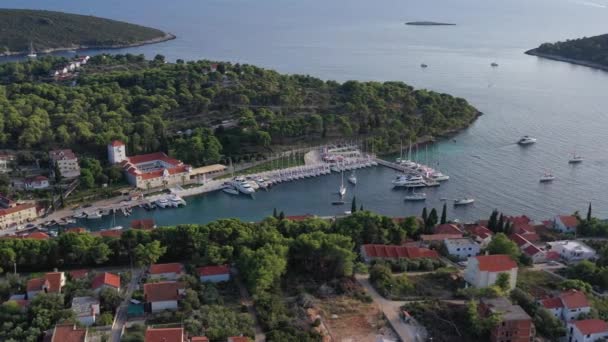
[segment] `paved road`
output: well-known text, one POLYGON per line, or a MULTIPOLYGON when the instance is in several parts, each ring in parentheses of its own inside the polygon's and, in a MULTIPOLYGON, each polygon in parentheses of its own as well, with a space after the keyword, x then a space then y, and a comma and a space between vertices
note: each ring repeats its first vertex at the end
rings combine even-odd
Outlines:
POLYGON ((424 341, 426 338, 426 332, 424 328, 418 325, 404 323, 399 314, 400 308, 407 302, 401 301, 391 301, 386 299, 376 292, 372 285, 369 282, 367 275, 356 275, 357 280, 365 289, 382 311, 399 337, 404 342, 411 342, 424 341))
POLYGON ((142 268, 133 270, 131 280, 126 290, 123 302, 121 304, 117 310, 112 328, 110 341, 115 342, 120 342, 121 337, 123 328, 127 320, 127 312, 129 303, 133 292, 137 289, 139 281, 143 272, 142 268))
POLYGON ((234 277, 236 283, 239 288, 240 296, 241 294, 241 300, 242 304, 246 306, 249 313, 254 320, 255 330, 255 342, 262 342, 266 341, 266 337, 262 329, 260 324, 254 307, 253 302, 246 288, 242 282, 239 275, 237 273, 234 277))

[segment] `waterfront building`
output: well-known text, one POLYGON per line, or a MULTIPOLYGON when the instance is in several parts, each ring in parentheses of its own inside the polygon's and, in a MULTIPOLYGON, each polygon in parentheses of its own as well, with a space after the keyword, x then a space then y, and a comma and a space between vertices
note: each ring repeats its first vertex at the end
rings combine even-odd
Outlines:
POLYGON ((559 215, 554 218, 553 230, 554 229, 564 233, 576 233, 576 229, 579 223, 577 217, 570 215, 571 216, 559 215))
POLYGON ((32 177, 25 179, 24 184, 25 191, 26 190, 41 190, 46 189, 50 186, 48 178, 44 176, 40 175, 38 176, 32 177))
POLYGON ((126 150, 126 146, 123 142, 118 140, 114 140, 109 144, 107 146, 108 160, 110 164, 116 164, 120 163, 125 160, 127 160, 126 150))
POLYGON ((120 164, 125 172, 128 182, 135 187, 142 189, 146 189, 165 186, 170 186, 184 183, 190 179, 190 173, 192 168, 178 160, 170 157, 162 152, 158 152, 148 154, 132 156, 122 160, 120 164))
POLYGON ((433 230, 433 234, 462 234, 463 232, 458 226, 454 224, 450 224, 446 223, 447 224, 441 224, 436 226, 433 230))
POLYGON ((446 248, 449 255, 455 257, 459 260, 466 260, 471 257, 478 255, 480 251, 480 245, 471 238, 456 238, 454 239, 445 239, 444 244, 446 248))
POLYGON ((568 322, 577 318, 581 315, 589 313, 591 310, 591 306, 586 296, 583 292, 575 290, 568 290, 570 291, 561 292, 557 297, 546 298, 539 301, 541 305, 554 315, 557 318, 565 322, 568 322))
POLYGON ((53 329, 49 340, 47 335, 47 339, 51 342, 67 342, 65 341, 74 342, 88 342, 91 340, 87 334, 87 328, 81 328, 74 324, 70 323, 68 324, 57 324, 53 329))
POLYGON ((230 279, 230 268, 226 264, 221 266, 207 266, 201 267, 197 269, 199 276, 199 280, 202 282, 213 282, 213 283, 229 281, 230 279))
POLYGON ((394 245, 393 245, 366 244, 361 246, 361 256, 366 263, 376 259, 385 260, 413 259, 424 258, 438 259, 439 255, 436 251, 424 248, 394 245))
POLYGON ((63 288, 66 284, 66 278, 64 272, 49 272, 42 277, 29 279, 26 286, 27 292, 27 296, 29 300, 33 299, 37 294, 41 292, 48 293, 61 293, 63 288))
POLYGON ((582 320, 568 322, 567 327, 567 342, 591 342, 600 341, 603 339, 608 338, 608 323, 599 319, 588 319, 582 320))
POLYGON ((500 297, 491 299, 485 298, 481 299, 479 307, 480 314, 483 316, 488 316, 492 314, 498 314, 500 318, 500 323, 493 327, 490 333, 490 342, 529 342, 534 340, 536 331, 531 317, 518 305, 514 305, 505 298, 500 297))
POLYGON ((197 179, 200 183, 200 181, 204 181, 220 174, 226 173, 227 168, 225 165, 219 164, 214 164, 205 166, 192 169, 190 173, 190 179, 197 179))
POLYGON ((54 174, 56 167, 59 171, 60 175, 65 178, 75 178, 80 176, 80 169, 78 159, 74 153, 69 149, 64 149, 60 150, 54 150, 49 152, 49 156, 52 168, 51 169, 54 174))
POLYGON ((500 273, 509 273, 510 289, 514 289, 516 284, 518 269, 516 262, 512 260, 510 256, 506 255, 486 255, 468 258, 468 261, 464 276, 465 281, 476 288, 482 288, 491 286, 495 284, 500 273))
POLYGON ((597 255, 596 251, 581 241, 575 240, 565 240, 561 241, 549 242, 552 251, 557 252, 562 259, 568 262, 578 262, 578 261, 595 259, 597 255))
POLYGON ((481 248, 486 248, 491 241, 492 240, 493 232, 486 227, 478 224, 471 224, 469 225, 465 225, 464 228, 465 233, 469 235, 476 241, 479 243, 481 248))
POLYGON ((92 326, 96 321, 97 316, 100 314, 100 302, 96 298, 88 296, 83 297, 74 297, 72 300, 71 308, 74 312, 77 320, 84 326, 92 326))
POLYGON ((35 204, 29 203, 19 204, 3 196, 0 196, 0 229, 8 228, 14 226, 29 222, 37 218, 38 214, 35 204))
POLYGON ((161 282, 144 284, 144 300, 149 303, 151 312, 158 312, 164 310, 178 310, 178 301, 182 298, 185 288, 185 287, 182 283, 171 281, 165 281, 161 282))

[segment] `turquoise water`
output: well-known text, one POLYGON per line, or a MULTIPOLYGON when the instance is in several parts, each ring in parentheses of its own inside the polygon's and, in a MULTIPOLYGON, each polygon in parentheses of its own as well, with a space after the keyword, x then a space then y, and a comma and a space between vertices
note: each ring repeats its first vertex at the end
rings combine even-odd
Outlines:
MULTIPOLYGON (((539 219, 585 209, 588 201, 593 201, 595 214, 608 216, 608 186, 604 178, 608 164, 605 133, 608 129, 608 73, 578 66, 526 56, 523 52, 543 42, 606 33, 608 14, 608 0, 516 0, 508 1, 466 0, 431 0, 427 1, 391 0, 376 2, 362 0, 306 1, 264 0, 177 0, 170 3, 158 0, 106 1, 102 2, 3 0, 5 7, 38 7, 103 16, 157 27, 178 35, 177 40, 115 52, 143 53, 150 57, 159 52, 171 60, 204 58, 256 64, 290 73, 306 73, 326 79, 401 80, 416 86, 464 97, 485 113, 471 127, 451 140, 442 141, 433 147, 430 159, 453 178, 439 189, 429 189, 429 206, 441 206, 440 197, 454 198, 467 193, 477 198, 474 206, 451 211, 451 216, 466 219, 486 217, 495 207, 509 214, 525 213, 539 219), (426 20, 453 22, 458 26, 440 27, 404 26, 405 21, 426 20), (527 149, 513 144, 523 134, 534 135, 540 141, 527 149), (567 164, 568 155, 575 150, 587 159, 575 168, 567 164), (547 168, 558 177, 553 184, 539 184, 538 179, 547 168), (492 61, 500 64, 499 68, 490 68, 492 61), (428 69, 420 69, 421 62, 429 65, 428 69)), ((337 208, 329 204, 337 186, 337 175, 278 185, 268 193, 258 193, 255 199, 235 198, 219 193, 189 199, 189 205, 184 209, 137 213, 133 216, 154 216, 158 224, 203 222, 222 217, 238 217, 248 220, 256 220, 271 213, 275 207, 291 215, 310 213, 329 216, 351 208, 337 208)), ((420 213, 422 204, 407 204, 402 201, 403 193, 391 190, 392 170, 377 168, 360 171, 358 188, 349 190, 349 196, 355 194, 365 207, 385 214, 399 216, 420 213)))

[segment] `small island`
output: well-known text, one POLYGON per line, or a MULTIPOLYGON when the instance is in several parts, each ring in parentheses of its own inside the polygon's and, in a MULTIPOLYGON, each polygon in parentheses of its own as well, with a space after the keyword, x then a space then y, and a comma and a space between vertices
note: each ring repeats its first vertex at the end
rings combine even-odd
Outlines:
POLYGON ((161 42, 175 38, 175 36, 157 29, 142 26, 119 21, 92 16, 40 10, 8 9, 0 9, 0 56, 16 55, 29 53, 32 47, 34 51, 45 53, 64 50, 73 50, 89 48, 119 48, 130 47, 161 42))
POLYGON ((448 23, 429 21, 414 21, 412 22, 408 22, 404 23, 407 25, 418 26, 453 26, 457 24, 452 23, 448 23))
POLYGON ((608 71, 608 34, 595 36, 563 41, 564 42, 546 43, 542 44, 537 48, 527 51, 526 54, 559 61, 562 61, 608 71))

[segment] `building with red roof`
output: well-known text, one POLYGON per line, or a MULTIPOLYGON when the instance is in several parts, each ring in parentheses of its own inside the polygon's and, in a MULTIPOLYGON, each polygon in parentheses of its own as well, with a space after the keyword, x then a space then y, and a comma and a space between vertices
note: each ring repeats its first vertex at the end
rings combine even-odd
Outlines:
POLYGON ((72 227, 64 230, 65 233, 74 233, 81 234, 88 233, 87 229, 86 229, 82 227, 72 227))
POLYGON ((181 184, 190 178, 190 174, 192 170, 191 166, 187 165, 176 159, 170 157, 162 152, 158 152, 147 154, 128 157, 122 155, 125 146, 112 146, 111 143, 108 147, 108 152, 110 160, 120 164, 122 167, 130 184, 140 189, 144 189, 181 184))
POLYGON ((541 305, 548 310, 557 318, 567 322, 578 318, 580 315, 589 313, 591 309, 591 305, 583 292, 575 290, 569 290, 561 293, 555 297, 551 297, 539 300, 540 305, 541 305))
POLYGON ((78 328, 75 324, 58 324, 54 327, 50 338, 50 342, 88 342, 89 338, 87 334, 87 328, 78 328))
POLYGON ((56 168, 58 169, 61 176, 67 178, 75 178, 80 176, 80 168, 79 164, 78 159, 71 149, 64 149, 62 150, 54 150, 49 152, 49 156, 52 167, 53 165, 52 171, 56 168))
POLYGON ((178 328, 154 328, 148 327, 145 334, 144 342, 188 342, 187 335, 182 327, 178 328))
POLYGON ((567 323, 567 341, 578 342, 593 342, 601 340, 603 338, 608 338, 608 323, 602 320, 598 319, 584 319, 586 320, 571 321, 567 323))
POLYGON ((518 267, 516 262, 507 255, 485 255, 469 258, 465 272, 464 279, 473 286, 479 288, 489 287, 495 284, 500 274, 505 273, 509 275, 510 287, 511 289, 515 288, 517 279, 518 267))
POLYGON ((197 337, 192 337, 190 338, 190 342, 209 342, 209 341, 208 337, 204 336, 195 336, 197 337))
POLYGON ((249 342, 251 341, 248 337, 244 336, 234 336, 232 337, 228 337, 227 342, 249 342))
POLYGON ((165 263, 163 264, 154 264, 150 266, 148 272, 151 279, 176 280, 177 280, 182 276, 184 272, 184 266, 180 263, 165 263))
POLYGON ((165 281, 161 282, 144 284, 144 300, 149 303, 152 312, 156 312, 164 310, 178 310, 178 302, 182 297, 185 287, 182 283, 171 281, 165 281))
POLYGON ((298 222, 306 220, 317 217, 315 215, 307 214, 303 215, 298 215, 286 216, 285 219, 298 222))
POLYGON ((123 231, 119 229, 107 229, 109 230, 105 230, 94 232, 93 235, 102 236, 100 237, 116 238, 120 238, 122 235, 123 231))
POLYGON ((71 280, 79 280, 84 279, 88 276, 89 272, 89 270, 85 269, 79 269, 77 270, 73 270, 68 272, 69 275, 71 280))
POLYGON ((99 293, 102 289, 108 288, 114 290, 119 291, 120 289, 121 280, 119 275, 107 272, 98 274, 94 277, 91 283, 91 287, 94 292, 99 293))
POLYGON ((40 175, 24 179, 24 186, 25 190, 41 190, 46 189, 50 186, 48 178, 44 176, 40 175))
POLYGON ((413 247, 394 245, 366 244, 361 246, 361 257, 367 262, 378 259, 385 260, 412 259, 425 258, 438 259, 439 255, 436 251, 425 248, 413 247))
POLYGON ((33 278, 28 281, 26 286, 28 299, 34 299, 35 295, 41 292, 48 293, 61 293, 62 290, 66 283, 66 280, 64 272, 50 272, 39 278, 33 278))
POLYGON ((454 224, 450 224, 446 223, 447 224, 441 224, 435 227, 434 226, 433 233, 436 234, 462 234, 463 232, 458 226, 454 224))
POLYGON ((200 282, 213 282, 213 283, 229 281, 230 279, 230 267, 227 265, 222 265, 220 266, 206 266, 198 268, 197 271, 199 275, 200 282))
POLYGON ((520 249, 524 248, 532 243, 520 234, 514 233, 516 234, 512 234, 508 237, 514 242, 515 242, 520 249))
POLYGON ((579 222, 576 216, 570 215, 569 216, 563 215, 559 215, 554 218, 554 222, 553 227, 554 229, 564 233, 575 233, 579 222))
POLYGON ((12 227, 30 222, 38 217, 38 212, 35 203, 28 203, 18 204, 10 200, 3 197, 6 200, 0 201, 0 229, 12 227))
POLYGON ((529 225, 532 220, 528 217, 526 215, 523 215, 519 216, 506 216, 505 219, 506 222, 512 223, 514 228, 520 227, 523 225, 529 225))
POLYGON ((419 236, 420 240, 418 244, 421 248, 422 247, 438 246, 444 243, 442 242, 447 239, 455 239, 462 238, 463 234, 423 234, 419 236))
POLYGON ((47 234, 43 232, 33 232, 23 236, 24 239, 44 240, 46 240, 50 239, 50 236, 47 234))
POLYGON ((155 222, 154 220, 150 218, 145 219, 132 220, 131 223, 131 228, 134 229, 152 230, 152 229, 156 228, 155 222))
POLYGON ((527 342, 534 341, 536 331, 531 317, 518 305, 514 305, 505 298, 500 297, 496 298, 485 298, 481 299, 479 306, 480 315, 487 317, 493 314, 497 314, 500 318, 500 323, 493 327, 490 332, 490 342, 527 342))

